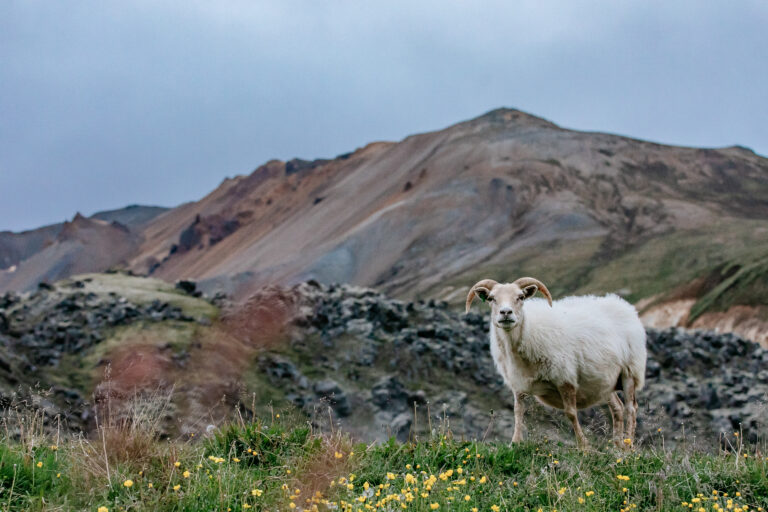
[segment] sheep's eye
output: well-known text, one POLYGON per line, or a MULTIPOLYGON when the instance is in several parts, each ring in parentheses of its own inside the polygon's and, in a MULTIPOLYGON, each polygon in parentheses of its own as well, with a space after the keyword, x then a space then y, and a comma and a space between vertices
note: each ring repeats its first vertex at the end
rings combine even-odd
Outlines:
POLYGON ((518 296, 518 300, 521 301, 524 299, 524 294, 522 294, 518 296))
POLYGON ((493 302, 495 301, 495 297, 491 296, 490 295, 487 299, 488 302, 493 302))

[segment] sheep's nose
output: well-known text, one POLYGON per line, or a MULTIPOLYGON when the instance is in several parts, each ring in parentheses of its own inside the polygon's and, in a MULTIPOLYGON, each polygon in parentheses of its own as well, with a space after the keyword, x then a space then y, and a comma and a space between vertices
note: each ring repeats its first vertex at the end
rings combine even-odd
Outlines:
POLYGON ((499 313, 504 316, 508 316, 512 314, 513 310, 510 308, 504 308, 499 310, 499 313))

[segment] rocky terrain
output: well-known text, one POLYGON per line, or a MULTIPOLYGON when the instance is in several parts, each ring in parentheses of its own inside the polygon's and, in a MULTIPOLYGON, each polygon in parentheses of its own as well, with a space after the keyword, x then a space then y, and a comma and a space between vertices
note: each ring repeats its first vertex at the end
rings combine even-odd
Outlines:
MULTIPOLYGON (((97 383, 99 371, 109 360, 99 358, 88 368, 88 354, 103 352, 118 329, 139 325, 141 329, 151 330, 153 324, 209 322, 205 310, 201 316, 198 308, 190 308, 183 297, 175 298, 164 290, 159 290, 150 282, 129 290, 124 287, 120 276, 103 275, 65 281, 52 285, 43 283, 33 292, 22 294, 7 292, 0 296, 0 401, 4 414, 12 413, 14 408, 37 408, 44 412, 46 421, 52 422, 58 415, 63 421, 64 429, 85 432, 94 428, 94 391, 98 391, 89 378, 85 378, 77 371, 85 364, 85 375, 94 374, 97 383)), ((187 294, 182 283, 180 295, 187 294)))
POLYGON ((666 146, 614 135, 573 131, 515 109, 498 109, 438 131, 410 136, 399 142, 377 142, 332 159, 269 161, 250 174, 227 179, 206 197, 166 211, 125 212, 86 219, 78 217, 61 228, 45 228, 24 234, 0 234, 0 290, 32 290, 39 282, 118 266, 166 280, 195 279, 207 293, 222 290, 241 300, 268 284, 291 285, 310 279, 376 287, 401 300, 433 298, 459 304, 466 286, 485 276, 503 280, 534 274, 556 293, 618 292, 640 307, 649 326, 679 326, 734 331, 768 346, 768 262, 768 160, 743 147, 707 149, 666 146))
MULTIPOLYGON (((294 319, 290 345, 259 355, 259 368, 269 374, 272 383, 286 391, 286 398, 312 416, 325 400, 348 428, 362 436, 383 438, 391 434, 403 438, 428 427, 427 409, 431 412, 433 427, 447 420, 453 433, 473 438, 488 436, 509 440, 513 431, 511 398, 494 368, 490 357, 487 333, 489 319, 486 314, 460 314, 443 302, 404 302, 390 299, 374 290, 344 286, 324 286, 315 283, 300 285, 292 291, 299 295, 300 314, 294 319)), ((663 330, 648 329, 647 384, 640 397, 639 437, 651 442, 661 429, 669 443, 685 437, 714 438, 720 432, 740 431, 753 441, 768 424, 768 350, 735 335, 688 331, 674 328, 663 330)), ((561 414, 530 402, 529 428, 536 435, 562 439, 571 429, 561 414)), ((595 409, 581 413, 591 431, 602 436, 611 423, 606 411, 595 409)))
MULTIPOLYGON (((307 282, 291 288, 266 287, 243 307, 225 306, 222 314, 217 313, 224 300, 200 298, 194 283, 182 283, 176 288, 156 280, 119 275, 93 275, 44 287, 22 296, 10 292, 0 297, 0 393, 4 407, 24 399, 44 410, 50 423, 60 413, 69 429, 90 431, 98 404, 108 398, 116 402, 161 391, 169 396, 165 429, 168 435, 204 432, 206 424, 222 420, 236 408, 246 415, 270 414, 275 410, 292 410, 325 427, 330 420, 362 439, 406 438, 447 427, 455 436, 509 440, 513 430, 512 400, 491 363, 487 337, 487 315, 478 313, 462 314, 443 301, 400 301, 368 288, 307 282)), ((646 389, 640 395, 639 437, 643 443, 674 442, 696 438, 712 447, 719 433, 739 431, 753 442, 768 422, 768 350, 735 335, 669 329, 648 331, 649 354, 646 389)), ((527 415, 530 435, 571 441, 570 427, 562 415, 530 401, 527 415)), ((599 407, 580 414, 593 437, 607 439, 611 421, 605 409, 599 407)))

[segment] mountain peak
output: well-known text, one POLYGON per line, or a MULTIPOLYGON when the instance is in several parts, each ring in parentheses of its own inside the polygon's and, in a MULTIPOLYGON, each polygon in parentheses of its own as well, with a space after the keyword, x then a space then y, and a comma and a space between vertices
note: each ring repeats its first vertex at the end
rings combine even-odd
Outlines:
POLYGON ((521 125, 546 127, 553 128, 560 128, 559 126, 545 119, 514 108, 504 107, 500 107, 487 112, 476 118, 471 121, 482 121, 496 123, 521 125))

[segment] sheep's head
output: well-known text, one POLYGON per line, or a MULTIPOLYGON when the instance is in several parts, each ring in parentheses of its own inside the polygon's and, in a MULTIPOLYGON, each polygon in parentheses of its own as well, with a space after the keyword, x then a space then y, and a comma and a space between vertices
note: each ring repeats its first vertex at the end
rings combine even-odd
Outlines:
POLYGON ((520 323, 523 317, 523 301, 534 296, 538 290, 545 296, 551 307, 552 303, 551 294, 545 285, 536 279, 528 277, 523 277, 512 283, 501 284, 489 279, 481 280, 470 289, 466 302, 466 312, 469 312, 471 305, 476 296, 484 302, 488 302, 491 308, 491 316, 493 324, 497 327, 506 330, 510 330, 520 323))

